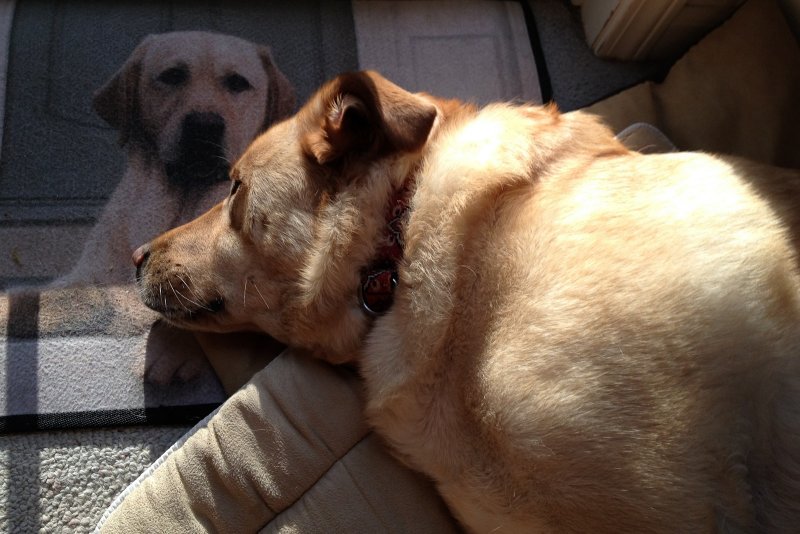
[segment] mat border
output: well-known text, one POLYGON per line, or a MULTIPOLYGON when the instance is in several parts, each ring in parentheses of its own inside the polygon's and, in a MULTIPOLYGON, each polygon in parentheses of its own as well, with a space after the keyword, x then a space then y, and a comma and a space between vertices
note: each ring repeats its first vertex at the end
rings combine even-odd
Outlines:
POLYGON ((24 432, 95 428, 121 426, 136 426, 140 425, 153 426, 180 425, 195 424, 202 420, 219 407, 222 403, 206 403, 205 404, 105 410, 15 415, 0 416, 0 434, 20 433, 24 432))
POLYGON ((537 72, 540 91, 543 105, 553 101, 553 95, 551 82, 544 53, 534 15, 529 3, 527 0, 516 0, 522 9, 537 72))

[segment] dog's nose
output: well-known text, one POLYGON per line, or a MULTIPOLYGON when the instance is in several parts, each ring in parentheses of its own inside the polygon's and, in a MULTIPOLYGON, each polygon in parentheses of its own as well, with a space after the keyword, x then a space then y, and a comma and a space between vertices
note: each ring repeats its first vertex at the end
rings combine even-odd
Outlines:
POLYGON ((192 112, 185 116, 183 123, 183 134, 186 140, 192 140, 218 143, 223 138, 225 127, 225 122, 220 114, 212 112, 192 112))
POLYGON ((149 243, 137 248, 132 254, 132 260, 137 270, 140 269, 147 259, 150 253, 150 248, 149 243))

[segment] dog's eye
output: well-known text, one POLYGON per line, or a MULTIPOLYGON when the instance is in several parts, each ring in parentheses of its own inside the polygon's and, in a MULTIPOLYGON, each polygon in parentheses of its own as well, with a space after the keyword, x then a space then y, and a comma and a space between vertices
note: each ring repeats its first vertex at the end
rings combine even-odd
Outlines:
POLYGON ((241 180, 237 180, 233 181, 230 193, 230 196, 233 196, 238 190, 241 184, 241 180))
POLYGON ((230 92, 235 93, 240 93, 253 87, 248 80, 244 77, 238 74, 231 74, 225 78, 224 83, 226 87, 230 92))
POLYGON ((173 67, 164 71, 157 77, 158 81, 171 86, 178 86, 184 83, 188 80, 189 74, 186 69, 178 67, 173 67))

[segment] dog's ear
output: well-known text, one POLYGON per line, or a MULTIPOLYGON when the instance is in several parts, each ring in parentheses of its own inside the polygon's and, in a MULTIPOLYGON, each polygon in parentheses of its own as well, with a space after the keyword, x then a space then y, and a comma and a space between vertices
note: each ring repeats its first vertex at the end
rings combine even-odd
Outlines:
POLYGON ((268 82, 266 111, 264 129, 268 127, 272 124, 289 117, 294 113, 295 109, 296 100, 294 87, 286 77, 276 66, 272 58, 271 52, 269 48, 265 46, 259 46, 259 54, 268 78, 268 82))
POLYGON ((124 145, 129 141, 138 121, 139 111, 139 104, 138 89, 141 76, 143 58, 152 37, 148 36, 138 45, 120 69, 99 89, 93 94, 93 107, 99 116, 111 126, 119 131, 119 145, 124 145))
POLYGON ((420 96, 404 90, 372 71, 343 74, 322 89, 316 97, 321 105, 316 112, 323 116, 312 119, 311 129, 304 139, 305 149, 322 165, 336 160, 345 155, 373 157, 393 152, 412 152, 421 148, 426 141, 437 113, 435 106, 420 96))

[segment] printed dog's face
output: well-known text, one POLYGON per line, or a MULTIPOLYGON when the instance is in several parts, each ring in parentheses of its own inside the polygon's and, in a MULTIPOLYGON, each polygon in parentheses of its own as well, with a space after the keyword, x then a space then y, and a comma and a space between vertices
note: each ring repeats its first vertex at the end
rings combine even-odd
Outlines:
POLYGON ((423 146, 436 115, 436 108, 425 98, 407 93, 372 72, 341 76, 321 89, 296 116, 276 125, 256 140, 231 170, 232 188, 227 198, 198 219, 165 234, 133 253, 142 300, 175 324, 184 328, 217 331, 255 330, 267 332, 280 341, 312 350, 334 362, 352 358, 367 326, 357 296, 361 268, 369 262, 384 222, 383 213, 391 193, 410 171, 412 156, 423 146))
POLYGON ((205 32, 174 32, 148 36, 135 50, 122 68, 95 96, 94 105, 101 117, 120 130, 124 142, 132 141, 142 143, 164 164, 166 173, 173 183, 190 185, 227 178, 229 162, 235 161, 266 123, 288 116, 294 105, 293 91, 287 80, 274 66, 266 48, 235 37, 205 32))

